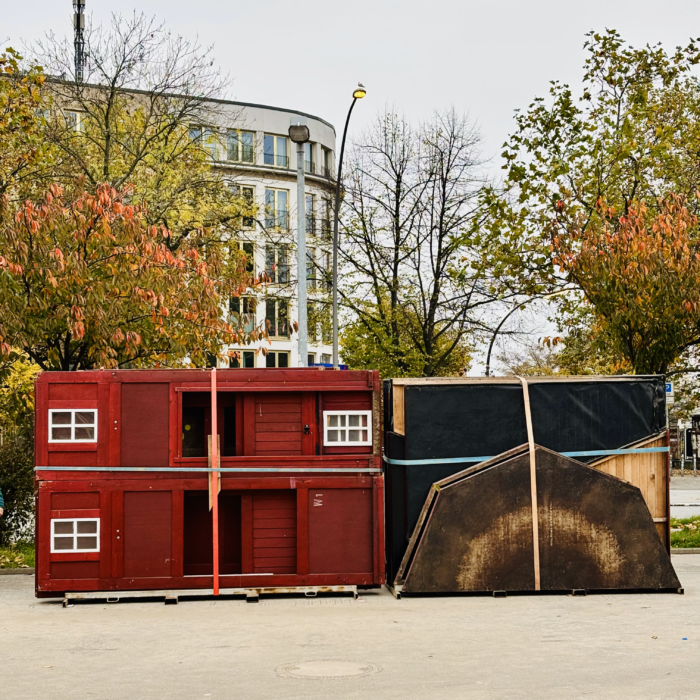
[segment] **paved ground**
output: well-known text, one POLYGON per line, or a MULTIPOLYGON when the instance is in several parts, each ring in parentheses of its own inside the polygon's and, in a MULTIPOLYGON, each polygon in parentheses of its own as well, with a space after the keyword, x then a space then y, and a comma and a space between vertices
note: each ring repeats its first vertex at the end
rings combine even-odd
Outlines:
POLYGON ((691 472, 682 477, 675 476, 671 478, 670 494, 671 508, 671 516, 681 518, 700 515, 700 477, 694 477, 691 472), (697 503, 697 506, 689 505, 697 503), (682 505, 673 505, 675 504, 684 504, 682 505))
MULTIPOLYGON (((674 563, 687 595, 512 596, 506 599, 480 598, 426 598, 394 600, 388 592, 365 593, 358 602, 347 598, 262 600, 258 605, 231 600, 182 602, 175 607, 159 603, 79 604, 64 610, 59 602, 34 599, 32 576, 0 576, 0 698, 40 700, 172 700, 206 698, 226 700, 329 700, 339 698, 533 700, 605 699, 610 700, 699 700, 700 691, 700 554, 674 555, 674 563), (330 660, 374 664, 369 675, 339 679, 310 679, 294 677, 299 662, 330 660)), ((319 664, 305 667, 322 675, 328 672, 319 664)), ((330 672, 350 668, 349 664, 335 664, 330 672)))

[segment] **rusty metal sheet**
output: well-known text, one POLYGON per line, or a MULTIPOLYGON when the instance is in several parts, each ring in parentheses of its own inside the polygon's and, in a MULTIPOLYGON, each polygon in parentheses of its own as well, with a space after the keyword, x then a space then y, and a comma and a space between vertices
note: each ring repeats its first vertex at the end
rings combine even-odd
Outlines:
MULTIPOLYGON (((536 461, 541 590, 678 589, 680 584, 639 490, 626 482, 537 446, 536 461)), ((403 593, 445 593, 534 590, 534 561, 530 488, 529 456, 525 453, 480 470, 475 470, 440 487, 413 555, 403 586, 403 593)))

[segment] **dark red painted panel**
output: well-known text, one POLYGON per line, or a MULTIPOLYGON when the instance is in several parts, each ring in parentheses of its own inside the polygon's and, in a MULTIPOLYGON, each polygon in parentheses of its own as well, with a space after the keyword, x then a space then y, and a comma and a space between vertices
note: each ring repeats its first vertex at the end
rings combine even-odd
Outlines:
POLYGON ((122 384, 121 407, 121 466, 167 466, 169 453, 168 439, 169 435, 169 385, 164 383, 137 384, 137 383, 122 384))
POLYGON ((296 490, 283 491, 253 492, 253 571, 263 573, 296 573, 296 490))
POLYGON ((170 491, 155 492, 124 492, 124 577, 163 577, 171 575, 171 556, 172 500, 170 491))
MULTIPOLYGON (((208 491, 186 491, 185 496, 184 527, 184 575, 213 575, 212 515, 208 504, 208 491)), ((239 495, 223 493, 219 495, 219 565, 221 575, 241 573, 241 499, 239 495)))
POLYGON ((49 388, 49 401, 59 400, 63 401, 78 400, 97 400, 98 394, 98 383, 50 383, 49 388))
POLYGON ((366 392, 327 392, 323 394, 323 405, 325 410, 372 410, 372 394, 370 390, 366 392))
POLYGON ((373 539, 372 532, 373 514, 372 489, 309 489, 309 573, 361 573, 373 571, 373 539))
POLYGON ((100 494, 96 492, 83 492, 79 493, 51 493, 51 510, 73 510, 96 509, 100 509, 100 494))
POLYGON ((99 578, 100 568, 99 561, 82 561, 80 562, 52 562, 50 565, 50 571, 51 579, 80 579, 99 578))

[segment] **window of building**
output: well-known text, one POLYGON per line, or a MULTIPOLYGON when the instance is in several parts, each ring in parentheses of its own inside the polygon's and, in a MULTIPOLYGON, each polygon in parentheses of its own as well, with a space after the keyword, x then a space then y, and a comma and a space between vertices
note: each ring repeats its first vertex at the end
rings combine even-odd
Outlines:
MULTIPOLYGON (((230 186, 231 191, 235 197, 241 197, 245 200, 244 205, 246 207, 250 207, 251 212, 253 210, 255 195, 255 191, 254 187, 231 183, 230 186)), ((243 216, 241 220, 241 224, 243 228, 253 228, 255 224, 255 220, 253 216, 243 216)))
POLYGON ((268 351, 266 358, 266 367, 271 368, 285 368, 289 367, 289 352, 272 351, 268 351))
POLYGON ((266 244, 266 254, 265 267, 266 273, 272 283, 285 284, 289 283, 289 255, 288 250, 289 246, 285 244, 266 244))
POLYGON ((265 190, 265 225, 266 229, 287 231, 288 227, 288 190, 272 189, 269 188, 265 190))
POLYGON ((268 333, 270 337, 289 337, 288 304, 287 300, 271 299, 266 299, 266 325, 268 333))
POLYGON ((316 235, 315 209, 315 196, 311 194, 306 194, 305 197, 306 230, 307 235, 316 235))
POLYGON ((315 165, 313 155, 314 149, 314 145, 307 141, 304 145, 304 155, 305 159, 304 168, 305 172, 313 174, 315 173, 315 165))
POLYGON ((321 353, 321 363, 324 364, 331 364, 332 362, 331 356, 332 355, 323 353, 322 355, 321 353))
POLYGON ((245 257, 245 268, 247 273, 254 275, 256 270, 255 259, 255 244, 250 241, 238 241, 236 244, 245 257))
POLYGON ((230 368, 255 368, 255 351, 234 351, 238 354, 230 358, 230 362, 229 364, 230 368))
POLYGON ((324 445, 328 446, 345 445, 361 446, 366 445, 371 445, 371 431, 372 411, 324 411, 324 445))
POLYGON ((99 552, 99 518, 74 518, 72 519, 51 519, 51 552, 99 552))
POLYGON ((328 304, 321 304, 319 311, 319 319, 321 330, 322 342, 325 344, 332 344, 332 340, 333 330, 331 312, 331 306, 328 304))
POLYGON ((320 223, 321 229, 321 234, 325 240, 331 240, 332 236, 332 229, 331 224, 333 211, 333 207, 331 199, 325 196, 322 201, 321 212, 321 219, 320 223))
POLYGON ((307 337, 310 342, 315 343, 318 341, 318 305, 312 302, 307 302, 307 337))
POLYGON ((254 163, 254 132, 246 131, 235 129, 229 129, 227 133, 227 157, 228 161, 254 163))
POLYGON ((97 442, 97 409, 77 409, 73 410, 51 409, 49 413, 49 442, 58 443, 91 442, 97 442))
POLYGON ((287 168, 289 164, 287 137, 264 134, 264 163, 270 166, 287 168))
POLYGON ((323 147, 322 150, 322 159, 323 175, 328 178, 332 177, 332 157, 330 149, 323 147))
POLYGON ((64 112, 67 128, 79 133, 84 130, 84 121, 85 115, 83 112, 70 110, 64 112))
POLYGON ((321 269, 317 271, 318 286, 323 288, 328 292, 332 291, 332 256, 329 251, 325 251, 322 255, 321 269))
POLYGON ((250 297, 232 297, 229 302, 229 312, 232 317, 232 323, 237 326, 242 324, 244 332, 249 333, 253 331, 255 327, 255 299, 250 297))
POLYGON ((218 147, 216 135, 211 129, 198 126, 190 128, 189 133, 190 139, 199 145, 202 149, 206 151, 210 158, 214 160, 218 159, 218 147))
POLYGON ((310 366, 314 365, 316 361, 315 356, 315 354, 311 353, 310 352, 307 356, 307 365, 310 366))
POLYGON ((316 250, 312 247, 306 249, 306 269, 307 289, 312 290, 316 288, 316 271, 315 256, 316 250))

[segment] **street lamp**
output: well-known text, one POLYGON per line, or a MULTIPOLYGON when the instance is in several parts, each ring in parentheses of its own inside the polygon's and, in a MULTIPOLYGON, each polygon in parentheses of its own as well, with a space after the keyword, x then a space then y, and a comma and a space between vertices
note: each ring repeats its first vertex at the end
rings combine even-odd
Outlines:
POLYGON ((342 173, 342 167, 346 137, 350 117, 356 101, 366 96, 366 88, 359 82, 357 87, 353 92, 353 100, 348 112, 344 128, 338 165, 335 200, 333 244, 332 302, 333 328, 333 363, 334 369, 339 369, 338 326, 338 253, 339 235, 338 237, 340 192, 342 173))
POLYGON ((310 134, 305 117, 297 116, 291 118, 288 134, 291 141, 297 144, 297 226, 298 230, 297 245, 298 308, 298 351, 299 355, 298 364, 302 367, 308 366, 307 304, 306 251, 305 190, 304 163, 305 159, 304 146, 309 140, 310 134))

